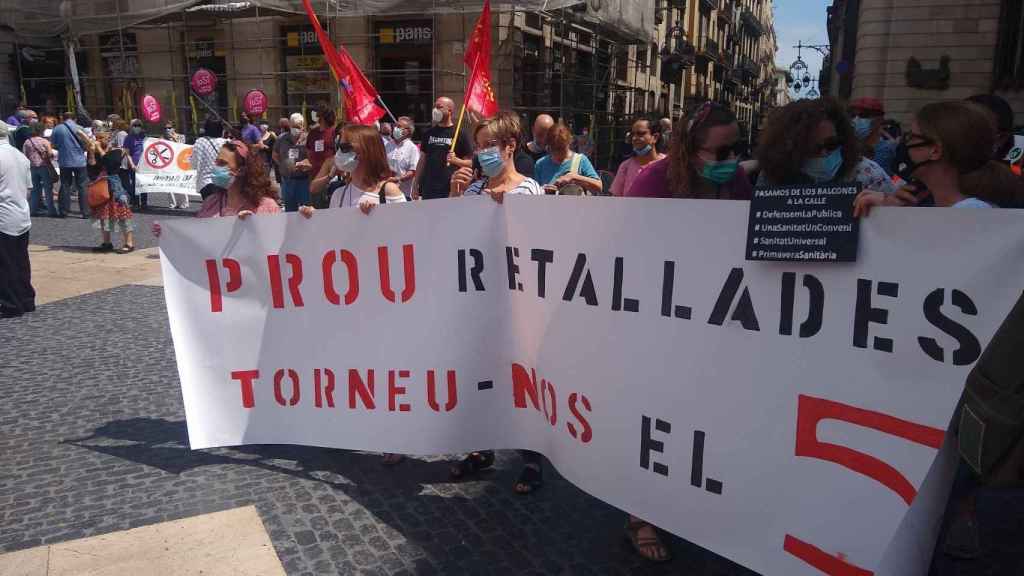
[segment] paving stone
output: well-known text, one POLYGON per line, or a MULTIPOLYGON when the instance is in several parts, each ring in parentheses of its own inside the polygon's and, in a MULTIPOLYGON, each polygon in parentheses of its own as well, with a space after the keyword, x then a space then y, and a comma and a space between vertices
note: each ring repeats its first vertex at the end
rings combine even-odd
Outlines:
MULTIPOLYGON (((0 535, 0 554, 254 503, 288 575, 357 574, 403 575, 510 574, 582 575, 589 574, 685 574, 699 576, 743 576, 754 574, 680 539, 669 539, 675 559, 664 567, 645 564, 621 539, 624 514, 580 491, 549 469, 546 487, 536 495, 521 498, 510 491, 521 462, 515 452, 498 452, 495 470, 461 484, 448 481, 448 468, 455 455, 408 459, 395 468, 381 467, 379 454, 296 446, 268 445, 189 451, 180 389, 161 288, 130 285, 43 305, 33 314, 0 322, 4 354, 0 364, 0 535)), ((37 219, 32 241, 92 245, 86 221, 37 219)))

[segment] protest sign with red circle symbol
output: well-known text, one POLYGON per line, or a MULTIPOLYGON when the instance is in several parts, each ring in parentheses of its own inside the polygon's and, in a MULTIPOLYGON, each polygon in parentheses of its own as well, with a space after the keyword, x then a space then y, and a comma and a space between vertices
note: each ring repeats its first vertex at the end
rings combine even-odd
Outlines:
POLYGON ((169 143, 164 141, 159 140, 152 143, 146 148, 144 156, 145 162, 150 166, 158 170, 167 167, 173 160, 175 156, 175 152, 169 143))
POLYGON ((268 109, 268 99, 265 93, 260 90, 251 90, 245 95, 244 102, 244 108, 245 112, 251 115, 262 115, 268 109))
POLYGON ((157 98, 149 94, 142 95, 140 102, 140 108, 142 112, 142 119, 149 123, 159 123, 162 118, 162 109, 160 103, 157 98))
POLYGON ((198 96, 207 96, 213 93, 216 89, 218 81, 216 75, 208 69, 204 68, 200 68, 192 74, 190 84, 192 89, 198 96))

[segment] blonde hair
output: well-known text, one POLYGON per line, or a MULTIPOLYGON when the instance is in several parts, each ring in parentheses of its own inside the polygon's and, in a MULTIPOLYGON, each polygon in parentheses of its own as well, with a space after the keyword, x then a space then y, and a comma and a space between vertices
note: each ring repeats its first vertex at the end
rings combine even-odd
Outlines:
POLYGON ((475 140, 478 134, 483 130, 487 130, 490 135, 503 144, 518 143, 521 132, 521 125, 518 115, 510 112, 501 112, 491 118, 482 120, 475 128, 473 134, 475 140))

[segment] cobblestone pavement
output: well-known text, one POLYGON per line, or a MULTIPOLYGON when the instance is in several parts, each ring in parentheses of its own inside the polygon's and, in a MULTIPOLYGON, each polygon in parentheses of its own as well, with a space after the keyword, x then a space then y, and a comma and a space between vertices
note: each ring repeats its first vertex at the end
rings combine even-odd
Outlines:
MULTIPOLYGON (((100 244, 100 232, 93 228, 90 221, 81 219, 78 212, 77 197, 72 197, 72 212, 64 219, 41 217, 32 217, 33 226, 30 232, 30 243, 58 248, 75 249, 88 248, 100 244)), ((151 223, 170 218, 192 217, 200 205, 198 197, 192 198, 189 210, 170 210, 169 205, 169 194, 152 194, 146 212, 133 212, 133 220, 135 228, 135 240, 137 248, 146 248, 158 245, 151 232, 151 223)), ((121 239, 119 231, 114 233, 114 246, 120 246, 121 239)))
MULTIPOLYGON (((43 305, 36 313, 0 322, 0 531, 0 553, 254 504, 289 575, 336 574, 550 574, 554 575, 667 574, 734 576, 753 574, 679 539, 671 539, 673 562, 658 566, 645 564, 634 555, 623 538, 624 515, 549 473, 547 486, 537 494, 521 498, 510 491, 520 460, 512 453, 500 453, 496 470, 468 483, 449 484, 445 458, 411 459, 393 469, 381 466, 380 455, 296 446, 254 446, 191 452, 187 447, 186 425, 161 287, 126 286, 43 305)), ((39 236, 55 242, 76 241, 70 220, 41 224, 39 236)))

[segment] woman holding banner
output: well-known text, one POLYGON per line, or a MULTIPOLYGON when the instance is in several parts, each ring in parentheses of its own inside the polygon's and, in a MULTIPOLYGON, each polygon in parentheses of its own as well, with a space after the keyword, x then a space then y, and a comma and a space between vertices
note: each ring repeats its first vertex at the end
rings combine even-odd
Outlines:
MULTIPOLYGON (((906 173, 921 181, 937 207, 976 208, 992 208, 1003 202, 1012 205, 1015 197, 1024 197, 1024 184, 1004 165, 991 159, 991 151, 995 145, 996 130, 992 116, 977 104, 964 101, 948 101, 925 105, 916 114, 910 131, 904 134, 903 143, 908 152, 910 163, 906 173)), ((915 206, 922 198, 905 190, 893 195, 887 195, 871 190, 863 190, 854 201, 854 216, 867 216, 872 206, 915 206)))
POLYGON ((667 157, 651 164, 636 176, 632 184, 625 192, 624 196, 641 197, 717 199, 750 200, 752 193, 752 187, 742 167, 738 164, 736 150, 740 133, 736 118, 729 109, 714 103, 706 103, 697 109, 688 121, 679 123, 682 129, 674 130, 667 157))
MULTIPOLYGON (((215 161, 211 174, 212 183, 217 189, 204 200, 201 208, 196 214, 196 218, 215 218, 236 216, 243 220, 254 214, 275 214, 281 211, 272 185, 267 167, 261 156, 255 152, 251 152, 245 144, 237 140, 232 140, 224 143, 215 161)), ((152 230, 154 235, 158 237, 162 234, 159 222, 153 224, 152 230)))
MULTIPOLYGON (((752 195, 752 188, 743 168, 739 166, 735 152, 740 134, 736 117, 730 110, 716 103, 705 103, 696 110, 688 121, 678 123, 679 128, 674 130, 666 158, 652 163, 636 177, 624 196, 635 197, 698 199, 749 200, 752 195)), ((630 514, 626 526, 626 535, 636 552, 645 559, 655 562, 665 562, 671 559, 669 551, 653 525, 630 514)))
MULTIPOLYGON (((349 174, 348 183, 334 191, 329 202, 329 208, 359 207, 366 215, 379 204, 405 202, 406 198, 397 184, 389 181, 393 174, 389 166, 382 141, 377 130, 370 126, 348 124, 341 131, 333 162, 325 162, 310 184, 311 193, 315 196, 323 193, 332 177, 349 174)), ((302 206, 298 211, 308 218, 316 211, 312 206, 302 206)))
POLYGON ((873 190, 886 194, 894 194, 898 189, 882 168, 872 160, 864 157, 850 120, 842 106, 830 97, 814 100, 798 100, 775 111, 769 118, 761 137, 757 155, 761 170, 757 185, 777 186, 826 185, 855 182, 860 183, 865 190, 873 190))

